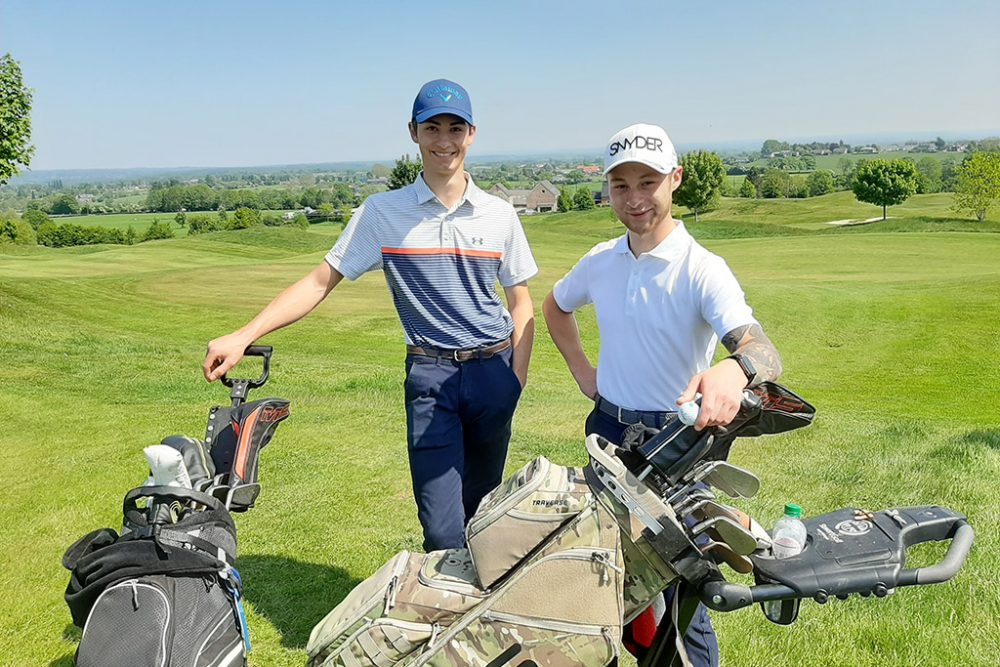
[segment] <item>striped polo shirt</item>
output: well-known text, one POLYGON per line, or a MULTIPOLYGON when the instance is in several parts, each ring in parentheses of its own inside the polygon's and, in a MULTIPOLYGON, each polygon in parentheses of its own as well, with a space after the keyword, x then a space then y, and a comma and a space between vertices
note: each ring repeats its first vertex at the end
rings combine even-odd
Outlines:
POLYGON ((538 271, 517 215, 510 204, 479 189, 466 173, 468 185, 461 201, 452 209, 443 206, 420 175, 411 186, 370 196, 356 212, 326 258, 327 263, 351 281, 370 271, 382 268, 408 343, 448 349, 466 349, 489 345, 510 337, 514 325, 496 290, 496 281, 506 288, 528 280, 538 271))

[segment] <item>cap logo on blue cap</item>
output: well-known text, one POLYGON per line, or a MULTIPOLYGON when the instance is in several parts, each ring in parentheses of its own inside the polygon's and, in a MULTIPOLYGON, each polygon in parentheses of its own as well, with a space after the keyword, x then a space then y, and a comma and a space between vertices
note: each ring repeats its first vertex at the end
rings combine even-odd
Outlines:
POLYGON ((438 79, 424 84, 414 101, 412 119, 419 123, 439 114, 450 113, 458 116, 471 125, 473 124, 471 105, 468 94, 459 84, 445 79, 438 79))

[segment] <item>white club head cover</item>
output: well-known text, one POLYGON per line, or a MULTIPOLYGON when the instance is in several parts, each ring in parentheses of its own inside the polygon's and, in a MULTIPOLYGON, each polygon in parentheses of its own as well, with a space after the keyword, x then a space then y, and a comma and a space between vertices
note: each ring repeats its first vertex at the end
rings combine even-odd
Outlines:
POLYGON ((143 450, 149 464, 152 483, 158 486, 178 486, 188 488, 193 488, 181 453, 172 447, 165 445, 153 445, 147 447, 143 450))

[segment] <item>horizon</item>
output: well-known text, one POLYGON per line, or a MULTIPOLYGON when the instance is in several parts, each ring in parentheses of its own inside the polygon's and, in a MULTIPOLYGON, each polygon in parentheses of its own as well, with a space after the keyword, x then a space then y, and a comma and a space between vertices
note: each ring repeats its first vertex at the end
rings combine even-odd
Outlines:
POLYGON ((499 11, 473 8, 457 13, 432 4, 398 21, 411 6, 398 2, 343 6, 294 0, 277 7, 264 2, 200 4, 181 0, 166 8, 118 2, 64 4, 46 1, 0 5, 5 47, 21 65, 26 85, 34 90, 32 143, 36 146, 32 172, 149 169, 232 169, 343 163, 390 163, 403 153, 417 153, 405 130, 413 97, 422 82, 444 75, 469 89, 479 132, 469 162, 491 158, 600 154, 600 142, 621 127, 640 121, 663 125, 679 147, 751 147, 771 138, 792 142, 884 137, 974 139, 997 134, 995 109, 1000 107, 1000 42, 954 37, 948 26, 995 24, 1000 18, 1000 5, 980 1, 942 7, 927 0, 809 6, 787 1, 761 6, 693 7, 645 1, 624 11, 596 2, 576 3, 569 15, 561 7, 511 0, 499 11), (940 44, 928 48, 928 37, 941 34, 940 44), (37 25, 45 25, 46 40, 37 39, 37 25))

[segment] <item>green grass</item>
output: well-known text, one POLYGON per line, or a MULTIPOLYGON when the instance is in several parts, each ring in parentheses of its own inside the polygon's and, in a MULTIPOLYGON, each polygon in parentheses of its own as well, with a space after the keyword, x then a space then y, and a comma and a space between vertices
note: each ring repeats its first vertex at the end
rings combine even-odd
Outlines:
MULTIPOLYGON (((821 221, 849 217, 850 200, 835 194, 818 200, 747 202, 733 199, 689 228, 731 265, 786 363, 784 382, 818 406, 816 425, 784 436, 741 441, 731 458, 761 475, 760 496, 740 504, 769 526, 785 501, 798 501, 812 516, 843 506, 882 507, 939 503, 967 513, 977 531, 977 543, 964 570, 949 584, 900 591, 886 599, 804 604, 798 624, 786 629, 768 624, 756 609, 715 615, 725 665, 994 665, 1000 640, 1000 579, 991 556, 1000 548, 1000 450, 997 315, 1000 305, 1000 227, 947 219, 936 196, 911 200, 893 222, 850 229, 826 229, 821 221)), ((268 229, 221 233, 124 247, 0 252, 0 392, 4 425, 0 445, 0 665, 69 666, 78 636, 62 598, 68 575, 58 564, 65 547, 88 530, 120 524, 121 496, 147 475, 141 448, 173 432, 201 435, 208 406, 227 400, 224 389, 201 380, 199 366, 206 341, 242 324, 281 289, 320 262, 339 225, 301 229, 268 229)), ((302 665, 309 629, 355 585, 401 548, 417 549, 420 541, 406 465, 401 332, 382 278, 376 274, 342 286, 308 318, 264 340, 277 348, 267 393, 292 399, 292 414, 261 458, 263 493, 255 510, 237 518, 255 666, 302 665)), ((582 427, 588 406, 569 376, 540 319, 530 379, 516 418, 507 470, 514 470, 540 453, 563 464, 583 465, 582 427)), ((532 288, 537 305, 551 286, 592 244, 622 232, 606 208, 589 213, 533 216, 524 223, 541 268, 532 288)), ((587 349, 595 355, 598 344, 593 310, 579 314, 587 349)), ((931 561, 940 551, 921 549, 921 563, 931 561)))

